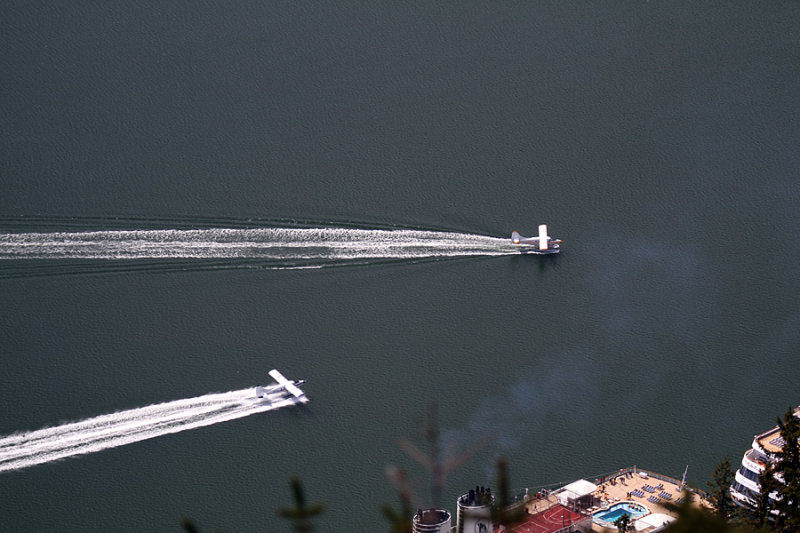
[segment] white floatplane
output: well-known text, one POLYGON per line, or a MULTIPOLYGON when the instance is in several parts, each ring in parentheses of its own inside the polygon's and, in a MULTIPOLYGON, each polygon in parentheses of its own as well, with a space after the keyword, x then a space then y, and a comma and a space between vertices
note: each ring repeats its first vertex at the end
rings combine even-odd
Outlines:
POLYGON ((306 403, 308 399, 303 391, 298 387, 305 384, 305 380, 288 380, 276 369, 271 369, 268 374, 277 382, 277 385, 267 386, 268 387, 257 386, 255 390, 256 396, 260 398, 264 398, 268 395, 285 390, 294 396, 299 402, 306 403))
POLYGON ((538 237, 523 237, 516 231, 512 232, 511 240, 512 244, 520 246, 520 251, 530 253, 547 254, 551 254, 560 252, 560 248, 561 240, 552 238, 548 234, 547 225, 543 224, 539 226, 539 233, 538 237))

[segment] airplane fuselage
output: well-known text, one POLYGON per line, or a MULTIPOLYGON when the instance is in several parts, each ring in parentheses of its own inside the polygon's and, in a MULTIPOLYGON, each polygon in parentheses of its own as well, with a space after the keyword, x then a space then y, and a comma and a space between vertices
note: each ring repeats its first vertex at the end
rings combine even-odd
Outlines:
POLYGON ((552 254, 560 252, 560 248, 561 240, 552 238, 547 234, 547 225, 539 225, 539 237, 525 237, 521 235, 516 231, 512 232, 511 241, 513 245, 520 247, 520 253, 547 254, 552 254))
POLYGON ((268 373, 278 384, 265 387, 259 386, 255 388, 256 397, 263 398, 268 395, 278 393, 287 393, 293 396, 300 402, 304 403, 308 401, 304 393, 298 386, 305 384, 305 380, 288 380, 277 370, 273 369, 268 373))
POLYGON ((538 238, 535 242, 524 242, 516 243, 520 248, 520 253, 545 254, 556 254, 560 252, 560 240, 553 239, 549 241, 546 249, 541 249, 539 245, 538 238))

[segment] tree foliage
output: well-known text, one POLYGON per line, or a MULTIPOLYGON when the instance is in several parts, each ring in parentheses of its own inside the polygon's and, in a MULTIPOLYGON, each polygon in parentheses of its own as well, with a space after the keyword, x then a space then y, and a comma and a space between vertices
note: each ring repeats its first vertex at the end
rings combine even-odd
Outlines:
POLYGON ((707 485, 709 489, 709 496, 715 510, 720 517, 724 519, 729 518, 734 507, 733 501, 729 491, 734 478, 734 474, 731 467, 730 457, 727 454, 724 459, 715 467, 712 480, 708 481, 707 485))
POLYGON ((511 507, 511 496, 509 488, 509 479, 506 459, 501 457, 497 461, 497 476, 496 480, 498 489, 497 492, 498 499, 495 501, 491 511, 492 520, 495 527, 500 526, 508 526, 519 521, 524 517, 525 511, 524 506, 519 506, 511 507))
POLYGON ((310 519, 322 513, 324 509, 324 505, 319 503, 306 507, 305 496, 300 479, 296 477, 292 477, 290 483, 295 503, 295 506, 291 508, 282 508, 277 510, 277 514, 282 517, 294 522, 294 529, 299 533, 308 533, 314 530, 310 519))
POLYGON ((704 508, 696 506, 691 503, 692 499, 687 491, 682 504, 669 506, 672 511, 677 514, 677 518, 666 527, 665 533, 757 533, 750 525, 730 522, 716 511, 712 512, 704 508))
POLYGON ((779 483, 774 475, 773 465, 768 463, 758 477, 759 489, 760 490, 756 507, 753 517, 756 524, 760 526, 768 525, 769 521, 768 519, 772 508, 772 502, 769 496, 777 487, 779 483))
POLYGON ((629 514, 623 513, 614 523, 619 533, 627 533, 633 530, 632 529, 631 518, 629 514))
POLYGON ((385 503, 381 506, 381 511, 384 516, 391 524, 389 533, 411 533, 413 529, 413 522, 411 516, 411 498, 406 476, 404 470, 393 468, 387 468, 387 474, 395 483, 399 489, 400 505, 400 510, 396 511, 392 505, 385 503))
POLYGON ((795 417, 793 408, 789 408, 782 419, 778 418, 778 426, 784 443, 781 451, 772 454, 773 463, 767 466, 759 477, 760 490, 762 495, 757 514, 760 523, 764 523, 769 514, 770 505, 777 512, 775 519, 775 526, 777 530, 786 533, 800 532, 800 421, 795 417), (774 501, 769 501, 768 494, 775 491, 777 497, 774 501))

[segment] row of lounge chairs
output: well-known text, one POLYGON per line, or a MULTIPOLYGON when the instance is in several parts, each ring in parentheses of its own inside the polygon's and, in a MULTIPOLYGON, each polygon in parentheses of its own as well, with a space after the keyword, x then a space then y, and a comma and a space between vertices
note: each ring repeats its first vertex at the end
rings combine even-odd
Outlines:
POLYGON ((652 486, 648 484, 644 485, 643 488, 646 491, 650 493, 654 493, 658 490, 662 490, 664 487, 663 483, 660 484, 656 486, 652 486))
MULTIPOLYGON (((659 503, 661 499, 667 500, 671 500, 673 496, 671 493, 661 490, 657 498, 654 494, 646 499, 652 503, 659 503)), ((645 490, 636 489, 630 493, 634 496, 642 498, 646 495, 645 494, 644 490, 650 493, 654 493, 659 487, 653 487, 649 485, 646 485, 642 488, 645 490)))
POLYGON ((770 444, 774 445, 775 446, 784 447, 786 443, 782 436, 770 440, 770 444))
MULTIPOLYGON (((663 491, 657 496, 649 496, 646 500, 652 503, 657 504, 661 503, 662 499, 668 501, 672 499, 672 494, 663 491)), ((679 497, 676 501, 677 505, 678 504, 682 503, 683 499, 684 498, 679 497)))

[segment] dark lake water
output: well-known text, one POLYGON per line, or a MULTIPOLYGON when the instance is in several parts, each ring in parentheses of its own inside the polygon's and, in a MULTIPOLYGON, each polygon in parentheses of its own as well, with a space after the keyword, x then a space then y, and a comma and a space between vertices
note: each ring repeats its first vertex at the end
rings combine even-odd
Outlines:
POLYGON ((506 457, 514 489, 575 480, 635 465, 679 477, 688 463, 690 483, 702 487, 726 453, 735 464, 753 437, 798 401, 800 218, 800 71, 797 3, 613 3, 593 5, 535 2, 501 6, 483 2, 377 7, 369 3, 137 2, 120 7, 101 2, 11 3, 0 20, 0 233, 237 228, 343 228, 349 231, 445 231, 506 239, 514 229, 531 235, 542 222, 564 243, 558 257, 499 255, 346 260, 330 256, 319 268, 285 269, 286 263, 214 259, 7 259, 0 262, 0 436, 135 408, 262 384, 270 367, 307 381, 308 411, 286 408, 0 474, 0 515, 9 531, 179 531, 181 516, 191 516, 204 531, 289 531, 274 510, 290 504, 289 477, 302 477, 310 500, 328 506, 317 524, 319 531, 387 531, 379 506, 399 501, 385 466, 405 468, 422 503, 430 499, 429 476, 398 444, 403 436, 425 449, 420 423, 435 402, 446 456, 455 457, 490 435, 493 439, 446 479, 442 504, 454 512, 456 496, 477 485, 495 485, 494 460, 506 457))

